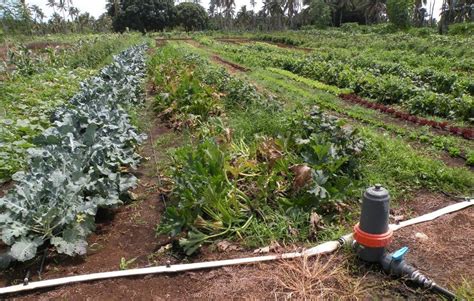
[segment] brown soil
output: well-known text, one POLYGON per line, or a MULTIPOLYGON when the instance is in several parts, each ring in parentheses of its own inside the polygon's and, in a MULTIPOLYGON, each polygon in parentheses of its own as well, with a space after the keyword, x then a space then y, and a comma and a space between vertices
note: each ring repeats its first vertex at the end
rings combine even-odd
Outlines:
POLYGON ((241 72, 246 72, 250 70, 250 69, 247 68, 234 63, 226 60, 222 58, 217 55, 214 55, 210 58, 214 61, 222 65, 222 64, 226 65, 228 70, 232 73, 241 72))
POLYGON ((157 41, 188 41, 193 40, 192 38, 158 38, 157 41))
POLYGON ((6 46, 2 47, 0 47, 0 59, 2 60, 6 60, 7 58, 7 56, 8 50, 6 46))
POLYGON ((6 194, 8 190, 14 186, 14 182, 10 180, 2 184, 0 184, 0 197, 2 197, 6 194))
MULTIPOLYGON (((316 270, 314 275, 300 274, 310 278, 299 283, 299 270, 291 265, 301 266, 301 260, 232 267, 164 275, 152 275, 82 283, 37 291, 9 297, 13 300, 85 300, 115 300, 132 299, 136 300, 193 299, 278 299, 302 295, 301 287, 309 280, 318 282, 316 270)), ((153 172, 149 161, 141 168, 140 185, 135 191, 139 196, 138 202, 119 209, 111 220, 99 224, 99 230, 90 240, 91 244, 98 243, 97 249, 85 258, 69 260, 57 257, 48 260, 43 277, 45 279, 104 271, 117 270, 121 258, 139 258, 129 267, 142 267, 157 264, 201 261, 253 256, 252 252, 240 251, 220 252, 205 248, 199 255, 185 259, 176 254, 155 255, 160 243, 154 236, 155 225, 159 220, 163 204, 159 199, 154 178, 146 175, 153 172)), ((474 207, 443 217, 435 221, 402 229, 395 233, 394 241, 389 249, 393 250, 406 245, 411 249, 406 259, 444 286, 459 285, 461 278, 473 279, 474 272, 472 268, 473 256, 470 246, 474 243, 474 207), (414 236, 419 232, 426 234, 430 240, 424 242, 414 236)), ((340 252, 330 262, 326 271, 342 267, 325 286, 314 292, 322 295, 335 290, 347 299, 351 299, 349 293, 353 290, 367 297, 435 299, 435 296, 407 282, 389 277, 380 272, 378 267, 363 265, 352 255, 347 256, 340 252), (349 283, 349 287, 341 288, 341 279, 349 283)), ((423 191, 393 210, 394 215, 403 214, 406 218, 430 212, 455 202, 446 196, 423 191)), ((153 132, 157 134, 167 133, 158 123, 153 132)), ((325 263, 330 258, 323 257, 318 265, 325 263)), ((146 155, 148 145, 143 148, 146 155)))
MULTIPOLYGON (((427 275, 433 278, 437 283, 448 287, 462 282, 462 278, 474 280, 474 253, 472 249, 474 242, 474 207, 471 207, 452 214, 443 216, 432 222, 416 225, 402 229, 396 232, 390 249, 395 250, 403 246, 407 246, 411 249, 407 256, 407 260, 427 275), (427 239, 420 238, 423 234, 427 235, 427 239)), ((432 212, 457 201, 442 194, 423 192, 401 205, 396 214, 411 215, 415 216, 432 212)))

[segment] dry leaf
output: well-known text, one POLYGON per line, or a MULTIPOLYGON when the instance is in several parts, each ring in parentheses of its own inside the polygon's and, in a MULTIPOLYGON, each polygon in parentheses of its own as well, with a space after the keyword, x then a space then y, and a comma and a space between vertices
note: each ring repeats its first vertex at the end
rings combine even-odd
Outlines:
POLYGON ((295 175, 295 177, 293 183, 293 189, 298 190, 304 187, 311 182, 312 178, 311 172, 312 170, 310 167, 304 164, 301 164, 290 167, 290 169, 295 175))

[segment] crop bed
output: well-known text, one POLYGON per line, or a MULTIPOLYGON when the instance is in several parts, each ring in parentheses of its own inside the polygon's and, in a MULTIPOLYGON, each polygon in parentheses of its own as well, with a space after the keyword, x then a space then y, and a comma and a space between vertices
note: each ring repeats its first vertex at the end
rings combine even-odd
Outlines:
POLYGON ((4 197, 0 199, 0 210, 2 214, 0 220, 1 240, 10 247, 1 257, 1 267, 9 266, 10 261, 26 261, 35 257, 38 248, 45 244, 54 246, 57 251, 71 256, 85 254, 87 245, 86 238, 94 229, 95 215, 99 207, 112 207, 122 203, 120 197, 136 184, 134 176, 124 173, 124 168, 138 164, 139 157, 134 151, 134 147, 144 139, 132 127, 125 107, 140 103, 144 64, 144 47, 136 47, 122 53, 115 58, 113 63, 101 70, 99 75, 88 80, 66 106, 56 110, 52 118, 52 126, 39 135, 34 140, 35 147, 28 149, 28 171, 14 173, 15 187, 4 197))
MULTIPOLYGON (((310 53, 300 52, 290 49, 284 49, 264 43, 250 43, 238 45, 218 42, 203 38, 198 41, 226 57, 242 64, 263 67, 270 66, 287 70, 299 75, 320 81, 327 84, 351 89, 360 96, 367 97, 386 104, 399 104, 412 114, 433 115, 444 118, 467 121, 474 116, 473 91, 473 78, 464 60, 460 61, 460 66, 455 71, 446 69, 438 73, 427 67, 413 67, 406 63, 396 63, 389 61, 374 61, 372 53, 368 54, 363 53, 357 54, 339 49, 333 49, 319 48, 310 53)), ((379 51, 384 53, 383 48, 379 51)))
MULTIPOLYGON (((429 109, 414 113, 411 103, 417 96, 435 93, 469 107, 469 73, 461 61, 452 70, 440 57, 436 75, 454 75, 455 90, 442 91, 413 79, 425 70, 404 55, 401 68, 409 73, 404 78, 387 71, 381 75, 388 86, 394 80, 416 86, 412 95, 389 102, 388 98, 368 96, 367 91, 382 91, 368 84, 359 89, 352 84, 364 82, 358 75, 375 66, 357 65, 342 48, 349 43, 335 33, 340 47, 319 53, 251 41, 257 39, 318 49, 318 40, 289 33, 286 40, 256 35, 231 43, 232 37, 217 40, 199 33, 194 39, 170 37, 147 43, 157 47, 134 46, 114 57, 112 61, 79 87, 69 102, 59 101, 50 109, 52 116, 28 141, 27 155, 12 179, 9 190, 0 200, 1 264, 5 270, 0 279, 3 285, 15 284, 25 280, 50 279, 72 275, 160 265, 252 256, 264 253, 282 253, 312 246, 350 232, 359 215, 360 196, 366 187, 379 183, 388 188, 392 198, 391 222, 430 212, 474 194, 474 172, 467 167, 472 153, 472 121, 454 108, 451 114, 432 114, 429 109), (342 79, 341 73, 355 81, 344 84, 329 78, 342 79), (326 68, 327 77, 316 76, 318 68, 326 68), (398 113, 406 114, 407 123, 397 119, 398 113), (449 151, 451 161, 443 157, 449 151)), ((347 299, 377 297, 430 299, 436 296, 405 281, 392 279, 373 267, 361 265, 351 252, 342 251, 331 257, 183 273, 169 277, 157 276, 86 283, 12 296, 19 299, 58 298, 171 298, 308 298, 312 296, 347 299)), ((397 233, 390 250, 406 245, 413 249, 408 259, 437 281, 466 299, 470 297, 473 277, 468 246, 472 244, 472 207, 464 211, 397 233), (439 263, 440 251, 446 264, 439 263)), ((321 31, 322 38, 327 39, 328 33, 321 31)), ((363 56, 371 53, 362 47, 363 56)))
POLYGON ((37 42, 26 44, 17 43, 9 44, 5 56, 6 69, 0 66, 0 78, 2 78, 2 93, 0 97, 0 155, 0 183, 8 181, 13 173, 22 169, 26 163, 27 149, 33 146, 32 139, 51 125, 50 116, 57 107, 63 104, 79 90, 81 81, 97 73, 100 68, 110 60, 112 55, 134 44, 140 38, 135 35, 126 35, 122 36, 114 35, 102 36, 87 36, 74 40, 65 39, 69 42, 68 47, 51 47, 57 46, 59 42, 37 42))

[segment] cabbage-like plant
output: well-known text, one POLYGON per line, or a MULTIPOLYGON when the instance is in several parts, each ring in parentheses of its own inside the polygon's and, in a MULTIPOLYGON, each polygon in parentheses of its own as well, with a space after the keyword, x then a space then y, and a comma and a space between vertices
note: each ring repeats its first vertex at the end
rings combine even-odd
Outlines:
POLYGON ((94 219, 98 208, 115 206, 121 204, 121 195, 136 184, 136 177, 121 172, 121 166, 135 167, 139 162, 140 157, 135 152, 135 146, 144 139, 131 124, 125 107, 139 103, 142 99, 142 84, 145 66, 145 46, 135 46, 116 56, 111 64, 102 69, 99 75, 82 84, 81 90, 72 98, 69 104, 57 110, 52 117, 53 126, 34 139, 35 147, 28 150, 28 170, 13 175, 16 185, 6 196, 0 199, 0 239, 10 247, 9 253, 3 255, 3 267, 10 260, 26 261, 34 258, 39 247, 48 242, 59 252, 72 256, 85 254, 87 250, 87 235, 93 231, 95 226, 94 219))

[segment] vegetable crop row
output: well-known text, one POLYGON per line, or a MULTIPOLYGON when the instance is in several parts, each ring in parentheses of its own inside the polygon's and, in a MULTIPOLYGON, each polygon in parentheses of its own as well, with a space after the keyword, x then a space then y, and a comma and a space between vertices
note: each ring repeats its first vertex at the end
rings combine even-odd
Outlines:
MULTIPOLYGON (((263 67, 273 66, 331 85, 354 90, 357 94, 374 99, 382 103, 391 104, 399 103, 408 109, 411 113, 433 115, 441 117, 465 120, 470 120, 474 115, 474 98, 468 93, 471 89, 471 81, 466 81, 462 92, 458 91, 454 94, 438 93, 428 86, 421 84, 402 74, 397 75, 383 72, 367 67, 358 67, 329 57, 325 58, 316 54, 312 56, 280 49, 272 46, 258 44, 239 46, 208 42, 208 45, 222 54, 240 63, 247 65, 255 65, 263 67)), ((432 73, 426 73, 427 81, 432 82, 432 73)), ((453 87, 454 83, 450 82, 448 86, 453 87)))
POLYGON ((13 179, 17 184, 0 201, 0 220, 1 240, 10 247, 8 252, 0 257, 0 263, 4 267, 14 260, 27 261, 35 256, 39 247, 53 246, 58 252, 70 255, 85 254, 87 250, 86 236, 94 229, 97 210, 102 207, 111 207, 119 205, 128 189, 134 186, 136 181, 135 177, 125 172, 127 166, 135 167, 140 158, 135 152, 135 146, 144 139, 131 124, 125 108, 141 103, 145 63, 145 46, 135 46, 116 56, 111 64, 102 69, 99 75, 92 78, 82 85, 81 89, 71 100, 69 104, 57 110, 52 117, 53 125, 33 140, 35 147, 28 150, 28 170, 14 174, 13 179))
POLYGON ((309 234, 309 214, 318 212, 325 220, 340 218, 340 210, 350 194, 357 187, 358 161, 365 144, 352 129, 343 127, 343 122, 314 108, 295 112, 285 109, 279 101, 257 91, 255 87, 238 78, 229 75, 224 69, 210 66, 208 61, 177 46, 168 45, 159 49, 151 63, 157 91, 155 109, 169 122, 194 129, 195 139, 192 144, 180 148, 174 152, 171 176, 174 184, 167 209, 159 227, 159 233, 181 238, 179 244, 187 254, 194 253, 204 242, 222 238, 246 238, 247 244, 268 243, 275 238, 287 241, 307 240, 309 235, 315 238, 315 233, 309 234), (301 234, 288 233, 288 227, 301 234))

